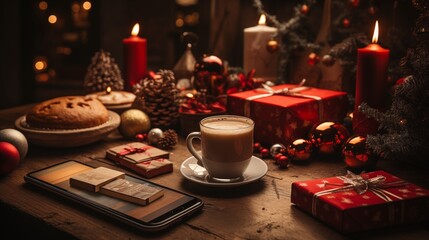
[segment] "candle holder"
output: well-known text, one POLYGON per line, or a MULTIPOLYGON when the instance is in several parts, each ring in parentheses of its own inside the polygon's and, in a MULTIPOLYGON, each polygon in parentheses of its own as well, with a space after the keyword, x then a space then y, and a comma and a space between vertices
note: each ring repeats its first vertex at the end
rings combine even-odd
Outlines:
POLYGON ((122 91, 112 91, 110 87, 108 87, 105 91, 88 94, 87 97, 95 98, 96 99, 103 103, 106 108, 119 114, 120 114, 126 110, 131 108, 132 105, 135 100, 136 96, 136 95, 130 92, 122 91))

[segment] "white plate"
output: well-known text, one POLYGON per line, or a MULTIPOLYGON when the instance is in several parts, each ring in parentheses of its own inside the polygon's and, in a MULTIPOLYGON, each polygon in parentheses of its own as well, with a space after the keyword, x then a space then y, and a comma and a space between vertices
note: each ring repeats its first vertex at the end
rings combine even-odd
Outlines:
POLYGON ((26 116, 24 115, 15 120, 15 125, 16 129, 22 132, 30 143, 39 146, 61 148, 75 147, 89 144, 100 140, 104 138, 118 127, 120 123, 120 117, 116 112, 109 111, 109 119, 107 122, 95 127, 78 129, 66 130, 31 128, 26 122, 26 116))
POLYGON ((268 170, 268 166, 264 161, 257 157, 254 156, 253 155, 248 167, 244 173, 243 178, 237 181, 233 182, 218 182, 211 179, 208 175, 206 169, 198 165, 196 158, 192 156, 185 160, 181 165, 180 170, 183 176, 189 180, 197 183, 209 186, 218 187, 228 187, 239 186, 253 182, 261 178, 266 174, 268 170))

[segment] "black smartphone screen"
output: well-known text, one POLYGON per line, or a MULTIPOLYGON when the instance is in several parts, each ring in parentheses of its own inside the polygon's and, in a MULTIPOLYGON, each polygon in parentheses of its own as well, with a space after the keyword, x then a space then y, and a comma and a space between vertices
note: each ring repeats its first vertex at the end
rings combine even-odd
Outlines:
POLYGON ((125 179, 140 183, 147 183, 153 186, 164 189, 164 196, 145 206, 135 204, 94 192, 86 191, 70 186, 69 180, 72 175, 79 174, 94 168, 90 166, 76 161, 71 160, 29 173, 24 178, 28 182, 65 196, 125 222, 145 230, 160 230, 201 209, 203 205, 202 201, 195 197, 137 177, 126 174, 125 179))

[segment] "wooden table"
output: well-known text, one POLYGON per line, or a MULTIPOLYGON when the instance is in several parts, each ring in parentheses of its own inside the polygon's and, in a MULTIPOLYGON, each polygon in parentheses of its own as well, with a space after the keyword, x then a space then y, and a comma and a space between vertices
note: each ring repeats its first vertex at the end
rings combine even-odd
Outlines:
MULTIPOLYGON (((54 149, 38 147, 30 145, 28 155, 12 173, 0 178, 0 203, 2 223, 2 235, 11 235, 17 237, 39 237, 61 239, 129 239, 152 238, 183 239, 340 239, 429 239, 428 224, 397 227, 344 236, 292 205, 290 200, 291 192, 291 183, 295 181, 339 175, 344 175, 346 170, 345 165, 340 161, 314 161, 307 165, 292 165, 287 169, 280 169, 270 160, 266 161, 269 167, 267 175, 259 181, 241 187, 229 189, 209 188, 186 180, 179 171, 180 164, 191 155, 187 150, 182 138, 172 152, 171 159, 174 163, 174 172, 150 179, 151 181, 198 196, 206 202, 202 212, 179 225, 159 233, 148 233, 137 230, 115 220, 110 219, 92 210, 46 191, 25 184, 23 176, 31 171, 66 160, 72 159, 96 166, 105 166, 117 168, 104 159, 105 149, 127 142, 115 132, 105 140, 82 147, 66 149, 54 149)), ((428 173, 409 164, 394 164, 382 161, 378 163, 380 168, 425 187, 429 187, 428 173)), ((14 120, 27 112, 30 106, 22 106, 0 111, 0 129, 13 128, 14 120)))

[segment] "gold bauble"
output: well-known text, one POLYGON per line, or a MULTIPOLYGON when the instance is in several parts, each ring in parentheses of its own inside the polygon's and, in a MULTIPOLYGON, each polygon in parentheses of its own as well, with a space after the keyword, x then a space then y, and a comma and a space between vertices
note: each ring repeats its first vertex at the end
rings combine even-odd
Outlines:
POLYGON ((126 138, 133 138, 137 135, 135 134, 143 133, 147 133, 149 130, 151 126, 150 120, 147 114, 140 110, 136 109, 129 109, 122 113, 120 117, 121 121, 119 126, 119 130, 122 135, 126 138))

